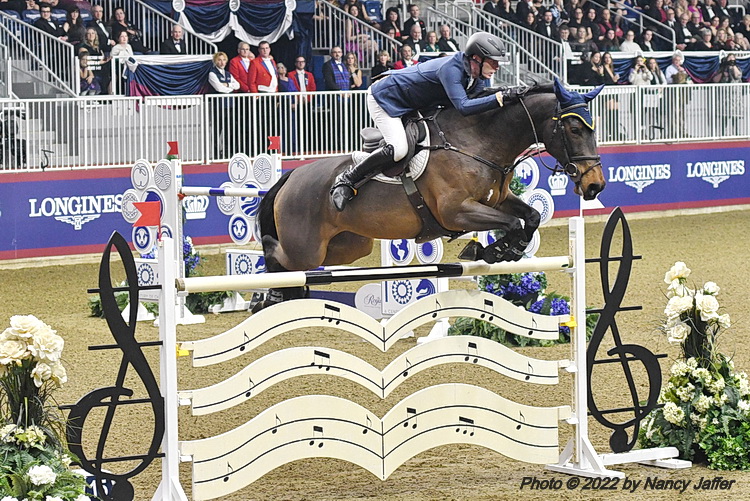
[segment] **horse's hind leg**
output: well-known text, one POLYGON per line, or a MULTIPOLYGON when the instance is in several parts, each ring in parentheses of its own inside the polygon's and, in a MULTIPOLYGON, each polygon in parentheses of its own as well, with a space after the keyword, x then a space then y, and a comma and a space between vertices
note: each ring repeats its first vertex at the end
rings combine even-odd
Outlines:
POLYGON ((348 264, 360 258, 371 254, 373 247, 373 239, 365 237, 349 232, 342 232, 332 238, 328 244, 325 259, 323 265, 336 264, 348 264))

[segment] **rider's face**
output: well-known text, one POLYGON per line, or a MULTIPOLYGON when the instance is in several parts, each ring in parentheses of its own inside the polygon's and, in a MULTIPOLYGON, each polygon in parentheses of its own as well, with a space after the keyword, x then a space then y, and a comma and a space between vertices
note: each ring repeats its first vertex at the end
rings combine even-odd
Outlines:
POLYGON ((499 62, 492 59, 486 58, 482 64, 481 69, 482 78, 491 79, 499 67, 499 62))

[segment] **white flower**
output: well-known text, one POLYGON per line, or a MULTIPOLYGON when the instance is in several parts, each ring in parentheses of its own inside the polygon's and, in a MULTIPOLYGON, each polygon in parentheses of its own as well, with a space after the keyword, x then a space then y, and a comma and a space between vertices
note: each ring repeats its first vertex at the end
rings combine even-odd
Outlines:
POLYGON ((45 498, 45 501, 66 501, 61 498, 62 497, 55 496, 51 496, 47 495, 45 498))
POLYGON ((697 411, 701 413, 705 413, 711 406, 712 402, 711 398, 705 395, 700 395, 696 401, 694 407, 697 411))
POLYGON ((82 494, 77 497, 76 497, 74 501, 91 501, 91 499, 87 496, 82 494))
POLYGON ((72 463, 72 459, 68 454, 64 453, 60 455, 60 459, 61 463, 65 465, 66 467, 71 465, 70 464, 72 463))
POLYGON ((703 289, 703 293, 706 294, 712 295, 716 295, 720 292, 720 287, 715 283, 711 281, 704 283, 703 289))
POLYGON ((680 401, 687 402, 693 399, 695 387, 691 383, 687 383, 684 387, 679 388, 675 391, 676 395, 682 400, 680 401))
POLYGON ((13 363, 20 363, 20 361, 29 357, 29 351, 27 348, 27 344, 24 340, 18 339, 16 340, 7 339, 0 341, 0 364, 7 365, 13 363))
POLYGON ((669 320, 673 320, 679 318, 682 313, 690 310, 693 306, 693 296, 675 296, 670 298, 664 311, 669 320))
POLYGON ((692 369, 688 366, 686 362, 680 360, 674 363, 670 370, 672 375, 678 377, 686 375, 690 373, 692 369))
POLYGON ((40 330, 45 328, 50 329, 47 325, 36 317, 32 315, 16 315, 11 317, 10 322, 11 328, 15 335, 21 338, 31 338, 40 330))
POLYGON ((750 395, 750 380, 749 382, 747 376, 744 372, 740 375, 738 387, 741 396, 746 396, 750 395))
POLYGON ((690 275, 691 271, 684 262, 679 261, 675 263, 669 271, 665 275, 664 279, 665 283, 670 284, 677 279, 685 279, 690 275))
POLYGON ((52 373, 50 378, 59 388, 68 381, 67 376, 66 370, 61 363, 56 363, 51 365, 51 369, 52 373))
POLYGON ((698 364, 697 360, 693 357, 691 357, 687 359, 686 363, 690 370, 694 370, 694 369, 698 368, 698 364))
POLYGON ((716 298, 712 295, 708 295, 700 293, 696 293, 695 300, 696 307, 701 313, 701 319, 704 321, 708 321, 714 319, 718 319, 719 317, 718 312, 719 304, 716 298))
POLYGON ((680 408, 676 406, 673 402, 667 402, 663 408, 663 414, 665 419, 669 422, 676 425, 680 425, 683 421, 685 416, 684 411, 680 408))
POLYGON ((45 443, 47 437, 43 430, 39 427, 35 425, 30 425, 24 430, 19 429, 16 433, 17 439, 19 443, 25 443, 29 446, 33 446, 40 443, 42 444, 45 443))
POLYGON ((15 440, 15 435, 17 428, 15 424, 9 424, 0 428, 0 440, 5 443, 14 443, 16 439, 15 440))
POLYGON ((668 341, 671 343, 680 343, 684 341, 687 337, 691 331, 690 327, 683 323, 678 323, 668 331, 668 341))
POLYGON ((737 405, 738 409, 744 412, 746 412, 750 411, 750 401, 746 400, 739 400, 737 405))
POLYGON ((698 426, 701 430, 704 429, 707 423, 707 419, 706 417, 702 417, 697 414, 693 413, 691 413, 690 417, 693 424, 698 426))
POLYGON ((52 368, 47 364, 42 362, 38 362, 32 371, 31 375, 32 375, 34 382, 37 387, 41 387, 43 383, 51 378, 52 374, 52 368))
POLYGON ((675 280, 670 285, 667 290, 667 297, 670 298, 674 296, 692 296, 694 293, 694 291, 683 284, 679 280, 675 280))
POLYGON ((714 400, 715 404, 720 407, 725 403, 727 402, 728 398, 728 396, 724 393, 715 396, 713 400, 714 400))
POLYGON ((35 485, 39 486, 49 484, 53 484, 55 481, 57 476, 54 472, 49 466, 43 465, 36 465, 38 466, 33 466, 29 469, 27 474, 31 482, 35 485))
POLYGON ((719 393, 723 391, 726 385, 724 379, 720 376, 716 380, 709 384, 709 389, 714 393, 719 393))
POLYGON ((722 314, 717 319, 719 326, 726 329, 731 327, 731 323, 729 314, 722 314))
POLYGON ((694 379, 699 379, 703 380, 706 384, 710 384, 712 380, 711 374, 708 369, 702 368, 697 368, 692 371, 692 375, 694 379))
POLYGON ((8 496, 6 496, 1 499, 0 500, 1 501, 18 501, 18 499, 14 497, 8 496))
POLYGON ((29 346, 31 353, 40 360, 51 362, 55 362, 59 361, 64 345, 64 339, 50 329, 37 332, 33 339, 33 344, 29 346))

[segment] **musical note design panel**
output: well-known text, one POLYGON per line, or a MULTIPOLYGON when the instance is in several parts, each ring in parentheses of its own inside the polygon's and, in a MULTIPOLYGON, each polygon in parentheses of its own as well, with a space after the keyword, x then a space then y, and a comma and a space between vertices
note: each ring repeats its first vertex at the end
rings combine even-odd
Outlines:
POLYGON ((480 291, 459 290, 444 292, 426 297, 406 307, 391 318, 380 323, 368 315, 352 307, 338 303, 315 299, 302 299, 281 303, 265 309, 223 333, 199 341, 181 342, 181 349, 192 351, 193 366, 198 367, 211 365, 235 358, 251 350, 276 336, 295 329, 315 327, 331 327, 355 334, 385 352, 408 332, 420 326, 443 318, 460 316, 481 319, 515 334, 527 336, 538 339, 558 339, 560 324, 569 321, 569 315, 551 316, 531 313, 499 297, 480 291))
POLYGON ((358 465, 384 480, 404 462, 422 452, 441 445, 463 443, 483 446, 517 460, 542 464, 556 461, 558 457, 558 422, 571 416, 570 406, 548 407, 533 407, 515 403, 483 388, 464 384, 445 384, 427 388, 412 394, 397 404, 381 419, 360 405, 339 397, 317 395, 303 396, 284 401, 269 408, 247 423, 222 435, 199 440, 180 442, 180 454, 192 456, 193 465, 193 499, 213 499, 241 489, 279 466, 295 460, 317 457, 341 459, 358 465))
POLYGON ((472 336, 450 336, 413 347, 393 360, 382 372, 367 362, 353 355, 338 350, 314 347, 297 347, 276 351, 255 361, 235 375, 212 386, 178 392, 181 400, 190 400, 193 415, 205 415, 235 406, 255 396, 273 385, 299 376, 324 374, 345 378, 361 385, 382 398, 386 398, 399 384, 415 374, 435 366, 451 363, 464 363, 485 367, 505 376, 524 382, 553 385, 558 383, 558 370, 568 365, 568 360, 540 360, 522 355, 503 345, 488 339, 472 336))

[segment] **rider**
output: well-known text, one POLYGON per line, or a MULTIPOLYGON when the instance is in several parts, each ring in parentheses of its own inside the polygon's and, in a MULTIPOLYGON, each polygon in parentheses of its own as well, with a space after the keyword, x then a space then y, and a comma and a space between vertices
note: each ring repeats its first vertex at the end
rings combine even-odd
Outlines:
POLYGON ((499 63, 508 61, 504 44, 498 37, 485 32, 477 32, 469 38, 465 50, 449 57, 441 57, 400 70, 387 72, 385 77, 377 81, 368 89, 367 104, 370 115, 383 136, 385 145, 374 151, 358 165, 349 167, 346 171, 338 175, 331 190, 332 201, 338 211, 342 211, 346 205, 356 194, 357 188, 388 165, 403 159, 408 153, 407 137, 401 117, 409 112, 452 104, 463 115, 477 114, 503 106, 503 98, 515 93, 511 90, 501 90, 493 95, 471 98, 466 94, 477 95, 484 87, 484 79, 490 79, 498 69, 499 63))

